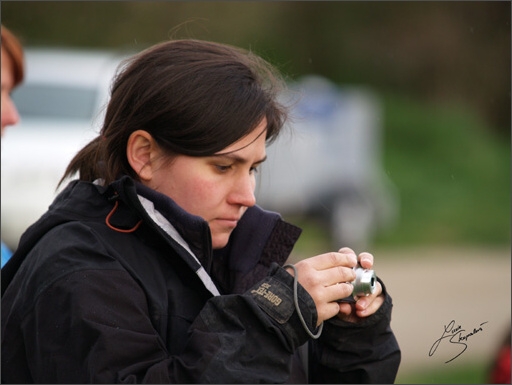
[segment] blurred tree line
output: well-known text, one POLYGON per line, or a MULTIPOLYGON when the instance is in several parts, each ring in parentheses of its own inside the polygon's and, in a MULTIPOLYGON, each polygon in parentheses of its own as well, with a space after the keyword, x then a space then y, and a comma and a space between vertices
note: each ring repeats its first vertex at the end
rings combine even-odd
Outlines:
POLYGON ((136 51, 171 37, 188 37, 225 42, 253 50, 273 62, 291 79, 310 72, 323 75, 340 84, 365 84, 379 90, 402 92, 416 98, 443 103, 452 102, 465 104, 485 118, 496 134, 509 140, 511 123, 511 5, 509 1, 415 1, 411 2, 321 1, 267 1, 143 2, 128 1, 94 2, 4 1, 0 2, 2 22, 12 29, 28 45, 58 45, 94 48, 120 48, 136 51))

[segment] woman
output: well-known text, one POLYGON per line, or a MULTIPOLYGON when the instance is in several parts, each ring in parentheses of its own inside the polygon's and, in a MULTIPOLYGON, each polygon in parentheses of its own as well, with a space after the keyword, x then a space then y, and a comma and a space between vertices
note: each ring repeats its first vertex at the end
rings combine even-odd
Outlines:
POLYGON ((357 256, 347 248, 309 258, 282 268, 301 230, 283 221, 278 214, 265 211, 254 204, 255 172, 266 156, 265 146, 278 136, 286 117, 286 109, 277 101, 283 82, 268 63, 251 53, 227 45, 193 40, 176 40, 156 45, 133 57, 115 77, 101 134, 73 158, 63 178, 79 174, 56 199, 46 214, 22 236, 19 248, 2 273, 2 381, 9 382, 39 383, 86 382, 216 383, 299 382, 319 382, 393 382, 400 362, 400 351, 390 327, 391 299, 379 280, 375 293, 352 304, 336 301, 351 295, 357 261, 365 268, 372 268, 373 256, 365 252, 357 256))
MULTIPOLYGON (((24 63, 23 50, 19 41, 7 28, 2 25, 1 28, 1 116, 1 137, 3 137, 6 127, 17 124, 19 120, 19 114, 11 98, 11 91, 23 81, 24 73, 24 63)), ((9 248, 1 241, 1 268, 9 260, 12 254, 9 248)))

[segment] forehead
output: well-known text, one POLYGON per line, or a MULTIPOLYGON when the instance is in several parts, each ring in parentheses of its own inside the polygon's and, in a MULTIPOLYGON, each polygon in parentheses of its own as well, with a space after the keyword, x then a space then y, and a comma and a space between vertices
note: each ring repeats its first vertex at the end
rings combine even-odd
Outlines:
POLYGON ((261 123, 257 126, 248 134, 225 148, 214 155, 222 155, 236 153, 240 153, 250 151, 257 151, 265 153, 266 133, 267 129, 266 128, 267 124, 266 119, 263 119, 261 123))

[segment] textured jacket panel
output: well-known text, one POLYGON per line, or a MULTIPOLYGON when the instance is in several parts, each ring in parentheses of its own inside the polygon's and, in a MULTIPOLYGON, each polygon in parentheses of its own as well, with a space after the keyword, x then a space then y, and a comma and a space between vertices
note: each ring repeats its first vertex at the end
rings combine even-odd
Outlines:
MULTIPOLYGON (((17 268, 6 283, 2 301, 2 377, 5 382, 47 382, 51 383, 94 382, 261 382, 285 382, 289 380, 295 347, 306 342, 307 336, 302 328, 285 327, 264 311, 251 292, 213 297, 191 266, 187 253, 146 218, 137 205, 131 204, 134 194, 115 187, 120 200, 129 195, 117 208, 109 223, 117 229, 131 228, 142 218, 142 224, 133 232, 127 233, 114 230, 105 224, 105 216, 112 211, 116 201, 108 191, 89 184, 77 183, 57 199, 50 212, 26 232, 16 259, 17 268), (220 365, 227 362, 240 362, 232 365, 220 365)), ((293 288, 285 283, 290 276, 277 266, 273 270, 274 280, 284 280, 281 295, 291 297, 293 288)), ((302 302, 310 304, 302 310, 308 319, 314 319, 314 305, 306 292, 302 302)), ((298 323, 297 315, 287 312, 288 323, 298 323)))

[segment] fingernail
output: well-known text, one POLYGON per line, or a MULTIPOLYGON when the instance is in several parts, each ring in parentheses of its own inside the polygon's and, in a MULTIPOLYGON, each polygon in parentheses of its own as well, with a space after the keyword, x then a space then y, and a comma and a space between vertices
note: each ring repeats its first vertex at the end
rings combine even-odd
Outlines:
POLYGON ((370 263, 371 263, 371 259, 368 255, 364 254, 360 255, 360 259, 361 263, 363 261, 370 263))

